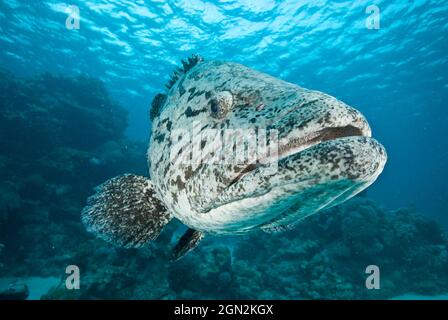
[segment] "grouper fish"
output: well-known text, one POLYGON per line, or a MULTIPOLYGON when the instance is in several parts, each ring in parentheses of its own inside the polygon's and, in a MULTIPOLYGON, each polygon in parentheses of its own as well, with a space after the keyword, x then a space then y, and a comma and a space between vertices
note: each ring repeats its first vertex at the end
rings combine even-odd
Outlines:
POLYGON ((371 130, 365 118, 360 112, 331 96, 321 92, 306 89, 233 62, 207 61, 196 54, 182 61, 182 67, 177 68, 166 86, 167 90, 154 96, 149 113, 152 126, 147 154, 149 177, 126 174, 111 179, 96 188, 96 193, 88 198, 86 207, 82 210, 82 220, 87 230, 107 241, 126 248, 140 247, 156 239, 164 227, 171 219, 176 218, 188 227, 173 249, 172 258, 178 259, 197 246, 205 235, 241 234, 258 229, 268 232, 277 232, 291 229, 308 216, 346 201, 372 184, 383 170, 387 157, 384 147, 371 136, 371 130))

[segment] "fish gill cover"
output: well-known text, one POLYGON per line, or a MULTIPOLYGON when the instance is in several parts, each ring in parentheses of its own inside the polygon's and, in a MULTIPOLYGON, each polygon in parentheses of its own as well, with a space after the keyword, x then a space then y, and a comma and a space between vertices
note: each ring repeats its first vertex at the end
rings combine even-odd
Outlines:
POLYGON ((428 295, 446 294, 448 290, 448 243, 446 233, 448 191, 446 187, 447 157, 446 123, 448 116, 444 103, 448 97, 447 54, 448 4, 443 1, 415 1, 411 5, 378 1, 382 19, 379 30, 365 28, 367 2, 289 1, 229 1, 216 3, 196 1, 123 1, 73 2, 80 10, 80 30, 66 28, 67 6, 57 1, 25 2, 6 0, 0 4, 0 62, 0 136, 0 275, 0 299, 11 297, 10 281, 15 289, 14 298, 27 298, 26 285, 32 277, 57 278, 57 283, 41 297, 47 299, 355 299, 391 298, 408 293, 428 295), (200 246, 178 262, 170 262, 171 249, 185 228, 175 221, 171 222, 155 242, 141 249, 119 249, 86 233, 80 219, 80 213, 93 188, 107 179, 123 173, 147 175, 146 153, 149 124, 146 119, 151 99, 163 90, 175 66, 193 53, 209 58, 240 62, 294 83, 328 92, 358 107, 369 119, 376 134, 387 147, 390 163, 376 185, 365 194, 304 221, 294 229, 281 234, 266 234, 259 231, 244 236, 205 238, 200 246), (75 264, 81 269, 82 285, 80 290, 67 290, 65 267, 75 264), (366 290, 366 265, 378 265, 381 270, 381 290, 366 290))

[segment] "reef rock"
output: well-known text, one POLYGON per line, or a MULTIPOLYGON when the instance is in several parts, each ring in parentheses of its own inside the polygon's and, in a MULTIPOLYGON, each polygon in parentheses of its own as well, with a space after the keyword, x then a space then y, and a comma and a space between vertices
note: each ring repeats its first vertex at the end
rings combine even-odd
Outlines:
POLYGON ((29 290, 27 285, 23 283, 18 282, 14 282, 9 285, 6 289, 0 289, 0 300, 26 300, 29 294, 29 290))

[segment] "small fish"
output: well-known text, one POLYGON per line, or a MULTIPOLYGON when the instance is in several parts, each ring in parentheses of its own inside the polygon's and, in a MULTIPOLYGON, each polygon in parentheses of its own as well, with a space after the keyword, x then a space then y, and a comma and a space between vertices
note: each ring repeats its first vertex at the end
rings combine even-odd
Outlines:
POLYGON ((89 231, 108 241, 124 247, 139 247, 157 238, 165 225, 174 217, 189 227, 174 249, 173 260, 178 259, 197 246, 205 235, 222 234, 241 234, 257 229, 274 232, 291 229, 308 216, 346 201, 372 184, 383 170, 387 157, 384 147, 371 137, 371 130, 364 116, 358 111, 333 97, 321 92, 309 90, 254 70, 237 63, 216 61, 205 61, 199 56, 195 55, 182 62, 183 67, 176 70, 167 85, 167 92, 156 95, 149 110, 152 123, 151 136, 147 154, 149 178, 127 174, 110 179, 96 189, 96 194, 90 197, 82 213, 82 220, 89 231), (258 134, 256 149, 249 148, 248 138, 258 134), (268 145, 274 148, 261 148, 268 145))

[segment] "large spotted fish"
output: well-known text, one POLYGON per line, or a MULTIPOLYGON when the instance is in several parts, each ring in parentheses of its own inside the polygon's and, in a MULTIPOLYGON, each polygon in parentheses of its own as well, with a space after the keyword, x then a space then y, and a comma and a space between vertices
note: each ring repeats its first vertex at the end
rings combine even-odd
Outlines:
POLYGON ((173 216, 189 227, 174 249, 173 258, 178 259, 198 244, 205 234, 239 234, 260 228, 268 232, 289 229, 306 217, 347 200, 371 185, 383 170, 387 157, 384 147, 371 137, 370 127, 361 113, 333 97, 317 91, 308 90, 236 63, 213 61, 205 61, 196 55, 183 62, 183 67, 177 69, 167 86, 167 93, 156 95, 151 106, 152 131, 147 156, 150 178, 128 174, 113 178, 98 187, 82 212, 82 219, 88 230, 108 241, 124 247, 139 247, 156 238, 173 216))

